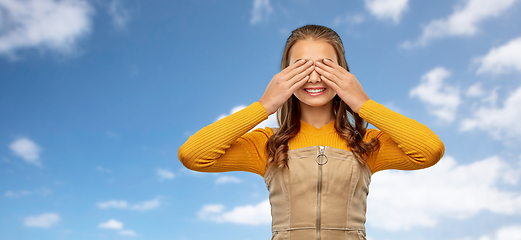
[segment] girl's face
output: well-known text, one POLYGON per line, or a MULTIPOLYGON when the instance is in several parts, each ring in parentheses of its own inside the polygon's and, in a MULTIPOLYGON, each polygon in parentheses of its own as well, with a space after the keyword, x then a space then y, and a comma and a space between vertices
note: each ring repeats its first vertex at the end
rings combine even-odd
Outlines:
MULTIPOLYGON (((321 61, 326 58, 338 64, 336 52, 332 45, 324 41, 320 41, 308 39, 297 41, 291 48, 289 53, 290 59, 290 65, 301 59, 309 60, 313 60, 314 62, 321 61)), ((308 82, 293 94, 301 101, 299 102, 309 106, 316 107, 323 106, 330 102, 334 98, 336 94, 320 77, 320 75, 314 70, 309 76, 308 82)))

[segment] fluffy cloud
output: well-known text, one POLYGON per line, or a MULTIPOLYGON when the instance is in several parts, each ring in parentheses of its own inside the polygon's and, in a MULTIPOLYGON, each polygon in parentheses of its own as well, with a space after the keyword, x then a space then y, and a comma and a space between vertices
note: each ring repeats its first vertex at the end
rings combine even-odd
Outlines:
POLYGON ((521 87, 518 87, 504 102, 502 107, 496 106, 495 102, 498 94, 494 91, 489 98, 491 104, 484 104, 480 106, 475 110, 473 112, 471 117, 463 119, 460 125, 460 131, 468 131, 476 129, 479 129, 487 132, 496 139, 501 140, 513 138, 518 138, 521 134, 521 114, 521 94, 521 87))
POLYGON ((11 198, 17 198, 23 196, 33 195, 35 194, 44 195, 44 196, 49 194, 53 192, 49 189, 45 188, 40 188, 42 189, 30 190, 26 190, 12 191, 10 190, 5 193, 5 196, 11 198))
POLYGON ((516 70, 521 72, 521 37, 514 39, 503 45, 496 48, 491 49, 487 55, 480 57, 476 58, 474 61, 480 65, 477 71, 478 74, 489 73, 498 74, 507 72, 512 70, 516 70))
POLYGON ((256 205, 239 206, 230 211, 225 211, 225 207, 219 204, 211 205, 206 205, 197 213, 200 219, 212 221, 220 223, 229 222, 238 224, 253 225, 267 224, 271 223, 271 207, 268 199, 256 205))
MULTIPOLYGON (((277 121, 276 114, 273 114, 267 117, 269 118, 263 121, 253 128, 251 129, 253 130, 259 128, 271 127, 272 128, 277 128, 279 127, 277 121)), ((230 114, 232 114, 241 110, 245 108, 247 106, 241 105, 240 105, 231 109, 230 114)), ((230 115, 222 114, 215 120, 217 121, 230 115)))
POLYGON ((10 144, 10 148, 13 152, 16 155, 20 157, 25 161, 29 163, 37 166, 41 166, 42 165, 40 159, 39 161, 39 156, 42 149, 35 143, 29 139, 27 138, 19 138, 10 144))
POLYGON ((60 219, 59 215, 58 215, 54 213, 46 213, 36 216, 32 216, 26 217, 24 221, 24 225, 28 227, 36 227, 49 228, 55 225, 60 219))
POLYGON ((160 180, 169 180, 174 179, 175 175, 174 173, 166 169, 163 169, 159 168, 155 170, 160 180))
POLYGON ((103 209, 114 208, 118 208, 123 209, 128 208, 129 205, 128 202, 124 201, 112 200, 104 202, 100 202, 96 205, 100 208, 103 209))
POLYGON ((484 0, 465 0, 463 6, 457 6, 451 15, 443 19, 437 19, 432 21, 423 28, 422 35, 414 42, 407 41, 402 44, 402 47, 409 48, 427 45, 432 40, 452 36, 474 36, 479 30, 478 25, 482 22, 488 19, 499 16, 511 7, 517 0, 498 0, 494 1, 484 0))
POLYGON ((137 236, 138 234, 132 230, 128 229, 124 229, 124 224, 121 222, 114 219, 110 219, 109 221, 102 223, 99 224, 98 227, 104 229, 120 230, 119 233, 120 235, 127 236, 137 236))
POLYGON ((521 225, 513 225, 509 226, 503 227, 497 230, 493 235, 489 236, 483 236, 478 239, 481 240, 521 240, 521 225))
POLYGON ((469 87, 466 93, 466 96, 471 97, 481 97, 485 95, 485 91, 483 88, 481 83, 479 82, 476 83, 469 87))
POLYGON ((252 16, 250 20, 250 24, 255 24, 267 19, 272 12, 273 10, 269 0, 254 0, 253 3, 252 16))
POLYGON ((113 219, 110 220, 104 223, 100 223, 98 226, 99 228, 112 229, 117 229, 115 230, 123 229, 123 223, 113 219))
POLYGON ((422 76, 420 85, 410 90, 409 96, 414 97, 418 97, 422 102, 426 103, 429 113, 439 118, 450 122, 455 119, 456 111, 461 101, 458 88, 444 83, 444 80, 449 77, 451 73, 443 67, 436 67, 422 76))
POLYGON ((77 41, 90 32, 91 24, 91 16, 94 11, 87 1, 81 0, 0 0, 0 12, 2 12, 2 25, 0 25, 0 55, 4 55, 12 58, 16 58, 16 52, 22 49, 31 48, 51 50, 66 54, 74 52, 77 41))
POLYGON ((220 177, 216 179, 215 183, 217 184, 232 183, 241 183, 241 180, 238 178, 231 176, 220 176, 220 177))
POLYGON ((385 171, 377 173, 373 176, 368 202, 368 214, 369 223, 375 227, 392 231, 401 230, 407 230, 417 227, 434 227, 444 218, 467 219, 483 211, 491 212, 497 214, 514 215, 521 215, 521 193, 501 189, 505 185, 517 185, 521 173, 519 166, 511 166, 497 156, 493 156, 467 165, 458 164, 454 158, 446 156, 437 164, 430 168, 414 171, 385 171))
POLYGON ((130 19, 130 15, 129 12, 124 6, 121 0, 112 0, 110 3, 108 10, 109 15, 112 17, 112 21, 114 25, 118 28, 122 29, 126 27, 127 24, 130 19))
POLYGON ((158 197, 155 199, 151 200, 140 203, 134 204, 130 204, 126 201, 122 200, 112 200, 104 202, 101 202, 97 203, 98 208, 103 209, 115 208, 124 209, 128 209, 141 211, 145 211, 153 209, 160 207, 161 203, 158 197))
POLYGON ((145 211, 157 208, 160 206, 160 202, 159 199, 154 199, 152 200, 146 201, 141 203, 132 205, 129 209, 141 211, 145 211))
POLYGON ((399 22, 403 13, 408 9, 408 0, 365 0, 365 6, 369 11, 373 15, 382 20, 392 19, 395 24, 399 22))

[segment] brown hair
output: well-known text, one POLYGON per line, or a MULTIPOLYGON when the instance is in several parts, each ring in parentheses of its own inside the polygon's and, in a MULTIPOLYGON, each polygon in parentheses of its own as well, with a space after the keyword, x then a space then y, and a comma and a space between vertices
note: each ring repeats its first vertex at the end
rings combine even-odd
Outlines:
MULTIPOLYGON (((360 163, 366 165, 365 157, 370 153, 375 151, 379 146, 378 138, 374 138, 368 142, 363 141, 367 127, 367 122, 356 113, 337 95, 333 99, 333 112, 335 116, 335 128, 341 137, 347 140, 350 149, 360 163)), ((280 127, 278 131, 268 139, 266 146, 268 153, 268 159, 266 167, 273 162, 278 167, 287 167, 288 152, 289 148, 288 143, 289 139, 297 135, 300 130, 300 116, 301 112, 299 100, 293 94, 277 111, 277 120, 280 127)), ((310 39, 324 41, 331 44, 334 48, 337 56, 339 65, 349 71, 347 63, 345 59, 345 52, 342 41, 337 33, 333 30, 327 27, 318 25, 307 25, 293 30, 286 43, 281 62, 281 71, 290 65, 289 54, 291 48, 297 41, 301 40, 310 39)))

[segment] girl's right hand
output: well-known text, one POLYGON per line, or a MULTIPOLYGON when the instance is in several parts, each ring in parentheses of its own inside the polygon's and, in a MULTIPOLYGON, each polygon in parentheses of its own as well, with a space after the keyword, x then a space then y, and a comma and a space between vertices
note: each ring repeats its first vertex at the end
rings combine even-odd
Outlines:
POLYGON ((259 102, 263 105, 269 115, 275 113, 279 107, 287 101, 291 95, 305 84, 309 78, 309 76, 315 68, 312 60, 306 61, 304 60, 300 60, 287 67, 272 78, 259 102))

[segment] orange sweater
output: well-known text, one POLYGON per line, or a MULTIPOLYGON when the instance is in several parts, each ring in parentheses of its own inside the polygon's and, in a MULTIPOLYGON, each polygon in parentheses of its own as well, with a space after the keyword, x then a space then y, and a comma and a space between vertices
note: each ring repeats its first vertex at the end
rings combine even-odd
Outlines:
MULTIPOLYGON (((206 172, 247 171, 264 176, 266 169, 267 153, 265 145, 269 137, 273 135, 273 130, 269 127, 250 130, 268 117, 267 111, 259 102, 255 102, 247 107, 231 115, 213 123, 203 128, 190 137, 179 149, 178 156, 183 165, 192 170, 206 172)), ((379 129, 368 129, 364 137, 365 141, 377 137, 380 142, 380 148, 366 160, 373 174, 381 170, 390 169, 411 170, 425 168, 433 165, 439 161, 444 153, 444 145, 437 135, 426 126, 414 120, 395 112, 372 100, 368 100, 363 105, 359 113, 361 117, 379 129)), ((301 120, 301 128, 298 134, 288 142, 289 148, 294 149, 318 145, 323 145, 350 151, 347 143, 335 130, 333 121, 318 129, 301 120)))

